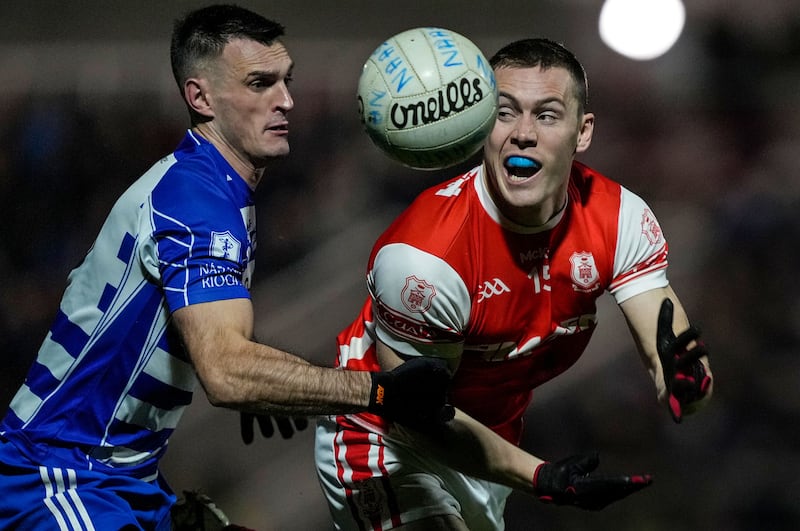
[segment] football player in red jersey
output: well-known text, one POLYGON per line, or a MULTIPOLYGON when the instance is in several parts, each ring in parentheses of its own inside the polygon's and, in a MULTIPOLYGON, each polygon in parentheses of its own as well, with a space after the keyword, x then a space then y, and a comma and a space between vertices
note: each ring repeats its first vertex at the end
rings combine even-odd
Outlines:
POLYGON ((581 356, 596 326, 596 299, 606 291, 614 297, 626 319, 657 394, 677 423, 711 398, 712 378, 705 349, 667 279, 667 242, 652 211, 640 197, 574 158, 591 144, 595 116, 587 111, 587 86, 584 68, 569 50, 547 39, 527 39, 506 45, 491 60, 499 91, 499 111, 494 129, 485 143, 483 163, 461 176, 424 191, 376 242, 368 262, 369 297, 357 319, 338 336, 337 366, 347 370, 386 370, 419 356, 445 359, 454 375, 449 396, 457 411, 453 422, 402 426, 369 414, 322 417, 317 426, 316 459, 320 480, 338 529, 473 530, 503 529, 504 503, 514 488, 544 501, 597 510, 650 484, 650 475, 601 475, 593 472, 598 465, 597 455, 573 456, 553 463, 519 449, 523 418, 534 388, 562 373, 581 356))

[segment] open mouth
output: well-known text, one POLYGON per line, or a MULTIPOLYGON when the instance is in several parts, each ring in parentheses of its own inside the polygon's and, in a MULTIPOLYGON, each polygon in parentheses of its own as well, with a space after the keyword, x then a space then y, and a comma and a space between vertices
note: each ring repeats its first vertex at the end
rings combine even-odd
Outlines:
POLYGON ((504 161, 504 166, 511 181, 523 181, 535 175, 541 168, 541 164, 537 161, 531 158, 520 156, 510 156, 504 161))

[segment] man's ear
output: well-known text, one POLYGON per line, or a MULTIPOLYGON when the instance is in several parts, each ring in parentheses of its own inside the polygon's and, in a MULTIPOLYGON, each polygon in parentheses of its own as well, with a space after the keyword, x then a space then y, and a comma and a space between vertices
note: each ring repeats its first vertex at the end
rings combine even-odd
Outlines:
POLYGON ((580 153, 586 151, 590 146, 593 134, 594 121, 594 117, 593 113, 586 113, 583 115, 582 124, 577 139, 575 152, 580 153))
POLYGON ((190 110, 198 115, 208 118, 213 118, 214 114, 208 89, 208 84, 207 80, 198 78, 189 78, 184 82, 183 92, 184 98, 190 110))

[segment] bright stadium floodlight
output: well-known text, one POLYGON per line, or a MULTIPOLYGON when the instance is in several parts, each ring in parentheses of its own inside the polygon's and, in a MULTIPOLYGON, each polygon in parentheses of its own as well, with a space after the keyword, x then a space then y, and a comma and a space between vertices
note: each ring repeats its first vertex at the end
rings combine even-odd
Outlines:
POLYGON ((685 21, 685 8, 681 0, 606 0, 600 12, 599 25, 600 36, 604 43, 617 53, 635 60, 647 60, 654 59, 664 54, 675 44, 683 29, 685 21))

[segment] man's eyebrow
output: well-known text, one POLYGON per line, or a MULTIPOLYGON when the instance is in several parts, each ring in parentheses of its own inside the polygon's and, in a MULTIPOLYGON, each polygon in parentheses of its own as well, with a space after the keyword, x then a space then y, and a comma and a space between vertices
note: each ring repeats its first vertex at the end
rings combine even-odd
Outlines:
MULTIPOLYGON (((558 96, 551 96, 535 101, 535 107, 540 107, 544 105, 555 103, 563 107, 566 105, 564 100, 558 96)), ((502 91, 498 93, 498 98, 504 98, 508 100, 510 104, 519 107, 520 105, 519 100, 512 95, 502 91)))
POLYGON ((274 70, 254 70, 247 73, 247 78, 254 77, 258 77, 262 78, 267 77, 277 77, 279 73, 274 70))
POLYGON ((541 106, 554 103, 560 106, 564 107, 566 104, 563 98, 556 96, 550 96, 552 97, 545 98, 541 100, 537 101, 537 106, 541 106))
MULTIPOLYGON (((268 70, 254 70, 247 73, 246 78, 277 78, 282 76, 282 69, 272 69, 268 70)), ((292 62, 286 70, 286 77, 292 74, 294 68, 294 64, 292 62)))
POLYGON ((498 94, 498 100, 502 99, 509 100, 505 103, 516 108, 519 108, 519 102, 515 97, 508 93, 501 91, 498 94))

